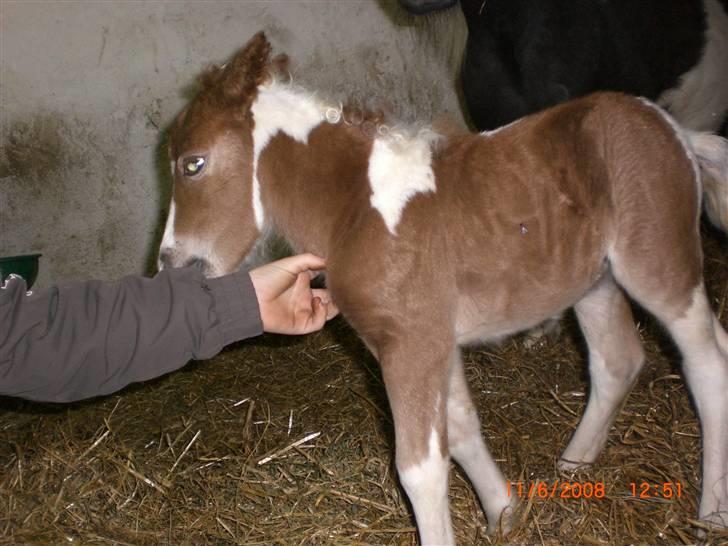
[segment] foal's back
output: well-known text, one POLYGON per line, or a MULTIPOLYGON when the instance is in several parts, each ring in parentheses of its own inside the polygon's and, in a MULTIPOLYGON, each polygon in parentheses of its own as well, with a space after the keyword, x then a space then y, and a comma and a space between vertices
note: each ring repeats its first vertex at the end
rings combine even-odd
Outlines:
MULTIPOLYGON (((458 292, 457 332, 462 341, 480 340, 530 327, 578 301, 608 268, 611 249, 627 246, 658 276, 665 277, 659 252, 666 248, 697 248, 698 192, 692 163, 674 128, 655 108, 630 97, 610 93, 594 95, 529 117, 492 133, 454 137, 438 153, 434 165, 438 196, 428 203, 444 210, 445 252, 458 292), (650 243, 662 238, 658 246, 650 243)), ((690 256, 684 263, 696 263, 690 256)))
POLYGON ((451 134, 436 144, 432 162, 435 190, 418 192, 407 200, 393 234, 377 209, 364 202, 365 194, 352 203, 356 220, 334 234, 329 263, 331 287, 358 331, 387 338, 422 328, 422 316, 434 317, 426 335, 456 337, 459 343, 480 342, 532 327, 580 300, 608 269, 614 269, 616 248, 629 259, 633 275, 640 275, 648 285, 678 287, 677 293, 688 294, 700 279, 699 200, 695 170, 681 137, 661 111, 645 102, 616 93, 600 93, 558 106, 487 134, 451 134), (372 264, 383 264, 372 275, 372 264))

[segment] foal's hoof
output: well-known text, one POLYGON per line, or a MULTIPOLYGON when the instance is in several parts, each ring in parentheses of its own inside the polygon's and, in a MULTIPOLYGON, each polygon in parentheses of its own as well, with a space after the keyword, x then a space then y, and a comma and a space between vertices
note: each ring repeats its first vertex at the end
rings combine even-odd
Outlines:
POLYGON ((556 464, 558 471, 570 474, 588 467, 592 463, 567 460, 563 459, 559 459, 556 464))
POLYGON ((503 509, 499 519, 488 518, 488 525, 485 533, 489 536, 495 535, 499 529, 502 535, 508 534, 512 529, 516 521, 516 515, 519 502, 517 497, 513 496, 507 506, 503 509))
POLYGON ((699 522, 697 522, 698 527, 696 532, 696 536, 701 539, 706 538, 711 532, 715 532, 718 536, 723 537, 728 536, 728 512, 722 511, 716 511, 705 515, 701 515, 699 522))

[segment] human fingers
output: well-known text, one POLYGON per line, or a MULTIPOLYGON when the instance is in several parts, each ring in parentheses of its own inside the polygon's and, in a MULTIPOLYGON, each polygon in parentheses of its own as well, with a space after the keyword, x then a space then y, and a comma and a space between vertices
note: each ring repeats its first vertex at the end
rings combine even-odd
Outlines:
POLYGON ((339 314, 339 310, 337 305, 333 301, 330 294, 329 290, 325 289, 313 289, 312 291, 314 298, 319 298, 326 309, 326 320, 330 320, 339 314))
POLYGON ((324 269, 326 267, 326 263, 324 259, 310 253, 305 253, 277 260, 274 264, 294 274, 297 274, 308 270, 315 271, 324 269))
POLYGON ((311 301, 311 309, 312 313, 310 319, 306 333, 314 332, 323 328, 327 320, 327 305, 323 303, 321 299, 315 296, 311 301))

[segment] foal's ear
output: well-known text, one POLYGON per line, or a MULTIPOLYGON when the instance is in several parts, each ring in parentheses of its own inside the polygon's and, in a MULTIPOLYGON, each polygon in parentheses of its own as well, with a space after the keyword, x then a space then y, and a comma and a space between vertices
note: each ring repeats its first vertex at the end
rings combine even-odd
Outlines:
POLYGON ((290 80, 290 60, 287 54, 278 54, 271 61, 269 69, 271 76, 281 77, 285 77, 290 80))
POLYGON ((225 67, 222 77, 222 89, 225 96, 229 99, 245 103, 246 107, 253 100, 256 89, 267 77, 271 46, 262 30, 255 35, 251 39, 235 56, 225 67))

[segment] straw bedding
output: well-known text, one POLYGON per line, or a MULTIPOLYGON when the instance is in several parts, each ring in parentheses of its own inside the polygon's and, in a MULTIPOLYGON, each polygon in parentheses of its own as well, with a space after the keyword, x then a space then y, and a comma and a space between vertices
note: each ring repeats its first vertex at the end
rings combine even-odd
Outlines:
MULTIPOLYGON (((337 319, 321 333, 299 338, 266 336, 232 346, 210 361, 192 364, 179 372, 105 398, 61 407, 0 398, 0 544, 253 544, 268 545, 329 544, 417 544, 414 521, 394 472, 392 423, 378 366, 343 320, 337 319)), ((582 414, 588 390, 584 348, 573 317, 566 317, 559 339, 548 339, 527 350, 522 335, 500 346, 466 351, 466 367, 489 447, 517 492, 520 481, 524 497, 535 482, 532 498, 522 500, 518 528, 508 537, 484 537, 485 519, 466 478, 455 467, 451 475, 452 513, 459 544, 691 544, 701 523, 695 521, 700 480, 700 428, 681 376, 677 353, 654 320, 637 311, 648 362, 614 427, 598 464, 573 476, 558 473, 554 464, 582 414), (682 497, 660 498, 638 499, 633 494, 629 483, 680 484, 682 497), (582 486, 569 492, 579 498, 562 498, 550 490, 556 480, 582 486)), ((728 285, 725 238, 712 232, 705 233, 706 275, 713 304, 725 326, 728 285)), ((708 544, 728 543, 728 533, 710 532, 708 544)))

